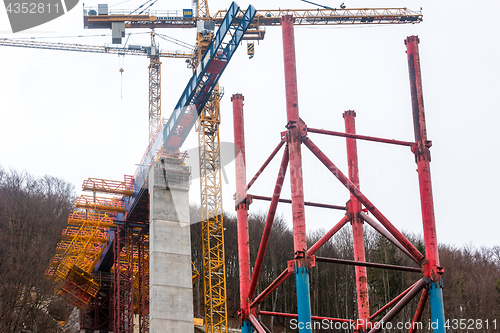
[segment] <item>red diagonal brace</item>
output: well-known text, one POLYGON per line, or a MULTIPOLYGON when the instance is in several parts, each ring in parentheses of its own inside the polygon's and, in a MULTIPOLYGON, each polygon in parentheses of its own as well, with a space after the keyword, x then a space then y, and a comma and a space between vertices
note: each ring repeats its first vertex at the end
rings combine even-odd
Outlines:
POLYGON ((303 138, 303 142, 311 151, 341 182, 365 207, 369 211, 374 215, 395 238, 416 258, 421 262, 424 258, 424 257, 392 224, 364 195, 326 156, 308 137, 303 138))
POLYGON ((274 190, 273 195, 265 225, 254 268, 250 285, 249 293, 248 297, 251 298, 255 291, 256 286, 262 265, 263 260, 266 250, 275 215, 278 202, 286 173, 287 168, 289 159, 288 147, 285 147, 284 153, 279 171, 278 177, 276 183, 274 190))
POLYGON ((263 328, 255 317, 254 315, 250 314, 249 319, 252 324, 257 331, 259 333, 267 333, 265 329, 263 328))
POLYGON ((350 220, 345 216, 344 216, 341 221, 340 221, 329 231, 319 240, 307 251, 307 256, 311 256, 322 246, 348 222, 350 220))
POLYGON ((382 326, 392 320, 415 296, 418 292, 424 288, 427 283, 423 278, 418 281, 415 284, 412 288, 393 308, 378 322, 378 327, 375 323, 375 327, 368 332, 370 333, 377 333, 381 331, 383 327, 382 326))
POLYGON ((417 323, 421 321, 422 316, 428 297, 428 291, 429 290, 425 289, 422 292, 422 294, 417 307, 414 317, 412 321, 412 325, 408 333, 413 333, 417 332, 418 325, 417 323))
POLYGON ((251 302, 250 307, 252 308, 259 304, 260 303, 273 291, 291 275, 293 274, 293 269, 291 269, 287 268, 260 294, 251 302))
POLYGON ((255 175, 248 184, 246 188, 246 192, 248 190, 262 173, 281 148, 285 142, 286 141, 281 141, 277 146, 275 149, 264 163, 260 169, 259 169, 255 175))
POLYGON ((412 285, 392 300, 377 311, 370 316, 370 320, 372 320, 377 317, 380 313, 383 313, 386 309, 390 307, 404 297, 416 284, 415 282, 413 285, 412 285))

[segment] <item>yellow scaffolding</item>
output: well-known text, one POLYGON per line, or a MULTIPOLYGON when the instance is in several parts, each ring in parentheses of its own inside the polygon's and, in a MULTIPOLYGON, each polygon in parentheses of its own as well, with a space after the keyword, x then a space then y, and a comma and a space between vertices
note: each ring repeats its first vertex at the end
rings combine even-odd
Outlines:
POLYGON ((76 210, 68 217, 68 227, 63 230, 62 238, 56 249, 56 253, 49 268, 46 272, 46 276, 58 282, 56 291, 67 298, 73 304, 81 308, 87 307, 91 300, 98 293, 99 285, 90 275, 101 256, 104 249, 109 241, 108 232, 113 223, 114 214, 124 211, 123 202, 116 198, 97 197, 95 192, 100 192, 118 195, 132 195, 132 178, 126 176, 124 182, 113 181, 93 178, 86 180, 83 185, 83 190, 93 191, 93 196, 83 195, 76 200, 75 205, 76 210))

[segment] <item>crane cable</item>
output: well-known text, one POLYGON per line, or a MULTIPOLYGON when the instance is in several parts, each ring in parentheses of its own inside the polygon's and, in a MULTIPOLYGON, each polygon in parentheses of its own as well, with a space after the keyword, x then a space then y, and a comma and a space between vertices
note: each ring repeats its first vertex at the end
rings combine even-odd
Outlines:
POLYGON ((315 3, 310 1, 304 0, 300 0, 300 1, 315 5, 321 7, 326 8, 324 9, 336 10, 336 9, 326 6, 315 3))
POLYGON ((140 12, 139 11, 139 15, 140 15, 149 8, 157 2, 157 0, 156 0, 150 4, 140 12))
POLYGON ((130 13, 129 15, 131 15, 139 10, 145 6, 146 6, 141 12, 139 12, 139 15, 143 13, 146 9, 150 7, 155 3, 158 1, 156 0, 149 0, 147 1, 131 12, 130 13), (146 5, 150 2, 152 2, 147 6, 146 5))
POLYGON ((165 40, 180 46, 183 47, 190 49, 194 49, 194 46, 177 39, 163 34, 156 33, 156 37, 157 36, 165 40))
POLYGON ((120 89, 120 96, 123 101, 123 76, 124 68, 123 70, 124 65, 124 61, 125 57, 126 56, 118 54, 120 55, 117 56, 119 57, 119 61, 120 69, 119 68, 121 84, 120 89))
POLYGON ((132 0, 128 0, 112 5, 108 6, 111 8, 112 7, 116 7, 114 6, 120 5, 127 2, 131 1, 132 0))

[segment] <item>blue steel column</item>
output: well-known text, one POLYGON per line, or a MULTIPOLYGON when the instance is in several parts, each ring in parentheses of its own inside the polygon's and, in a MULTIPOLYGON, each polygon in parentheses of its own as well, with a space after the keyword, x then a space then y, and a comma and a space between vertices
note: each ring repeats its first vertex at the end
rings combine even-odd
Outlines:
POLYGON ((444 305, 443 298, 442 287, 439 282, 432 282, 428 284, 428 289, 431 309, 432 327, 434 333, 442 333, 446 332, 444 325, 445 321, 444 310, 444 305))
POLYGON ((439 263, 437 239, 431 178, 430 169, 430 162, 431 158, 429 149, 431 142, 427 140, 421 73, 418 47, 419 39, 417 36, 410 36, 405 41, 407 52, 409 71, 413 118, 415 139, 415 145, 412 149, 415 154, 419 182, 423 227, 426 258, 422 264, 425 278, 429 281, 428 286, 431 309, 432 328, 434 333, 442 333, 446 332, 444 325, 444 307, 442 293, 442 287, 441 276, 443 270, 439 263))
POLYGON ((289 163, 293 222, 294 250, 298 316, 298 325, 300 333, 304 333, 311 332, 311 313, 309 283, 309 271, 307 253, 303 185, 301 152, 302 134, 298 108, 298 100, 295 53, 293 21, 293 16, 287 15, 282 17, 281 23, 282 27, 284 60, 287 113, 287 142, 289 150, 289 163))
POLYGON ((253 327, 249 320, 245 320, 247 321, 243 321, 241 325, 241 332, 244 333, 252 333, 253 331, 253 327))

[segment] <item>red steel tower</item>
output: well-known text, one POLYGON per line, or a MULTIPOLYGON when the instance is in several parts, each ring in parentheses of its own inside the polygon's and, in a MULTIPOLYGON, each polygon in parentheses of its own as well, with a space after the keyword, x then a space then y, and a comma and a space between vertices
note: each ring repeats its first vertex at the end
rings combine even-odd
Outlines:
POLYGON ((356 332, 381 332, 383 324, 389 322, 418 294, 422 291, 409 333, 416 332, 415 323, 420 322, 428 298, 430 302, 433 332, 445 333, 441 277, 443 270, 439 264, 430 172, 430 143, 427 139, 422 94, 418 48, 418 37, 413 36, 406 39, 415 134, 415 142, 410 142, 358 135, 355 129, 355 112, 351 110, 344 112, 345 133, 309 128, 299 116, 293 22, 293 16, 283 16, 282 21, 287 117, 286 131, 282 133, 279 144, 248 184, 246 183, 243 108, 243 96, 239 94, 233 95, 234 131, 236 146, 236 205, 238 220, 238 240, 240 264, 240 293, 242 329, 243 333, 252 332, 252 326, 259 332, 270 331, 257 319, 256 314, 296 318, 299 332, 312 332, 312 320, 326 320, 350 324, 356 332), (410 147, 415 156, 419 181, 426 257, 417 249, 360 190, 357 150, 357 139, 410 147), (309 285, 309 271, 315 267, 315 262, 327 262, 355 266, 358 318, 331 318, 311 315, 309 285), (287 267, 260 295, 254 296, 278 202, 289 202, 292 207, 294 250, 293 259, 288 262, 287 267), (350 192, 349 200, 345 207, 304 201, 302 169, 302 144, 306 146, 320 161, 350 192), (370 314, 368 292, 367 267, 422 273, 422 277, 385 306, 370 314), (388 265, 366 261, 363 234, 364 221, 375 229, 415 262, 418 267, 388 265), (304 208, 306 205, 345 210, 345 216, 315 244, 307 250, 304 208), (270 206, 252 275, 250 268, 248 225, 248 211, 251 200, 271 200, 270 206), (297 295, 297 314, 257 310, 257 306, 291 275, 295 275, 297 295), (315 252, 348 222, 352 225, 354 260, 345 260, 315 256, 315 252), (348 176, 344 175, 337 167, 309 137, 310 133, 346 137, 348 165, 348 176), (284 144, 284 152, 273 195, 269 197, 248 194, 247 192, 284 144), (281 190, 287 169, 289 169, 291 189, 291 200, 280 199, 281 190), (383 318, 377 320, 384 313, 383 318))

